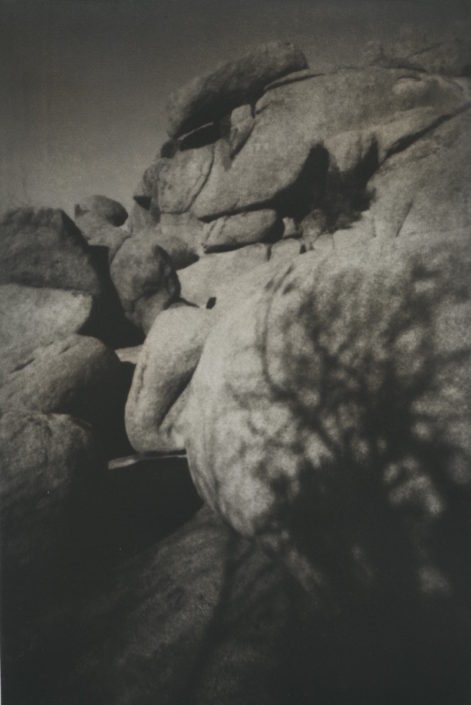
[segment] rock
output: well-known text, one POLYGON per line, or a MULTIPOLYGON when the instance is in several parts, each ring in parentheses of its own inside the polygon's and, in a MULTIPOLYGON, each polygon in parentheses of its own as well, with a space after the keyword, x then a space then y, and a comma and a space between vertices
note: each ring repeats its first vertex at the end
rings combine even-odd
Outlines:
MULTIPOLYGON (((11 578, 10 570, 35 562, 37 566, 48 558, 54 557, 70 523, 71 502, 74 492, 84 480, 96 478, 105 468, 104 461, 89 427, 84 423, 65 415, 9 412, 0 416, 0 464, 2 471, 0 484, 2 536, 2 583, 11 578)), ((22 589, 21 584, 15 584, 14 590, 22 589)))
POLYGON ((28 287, 15 284, 0 285, 0 345, 3 369, 8 366, 7 357, 29 354, 38 347, 79 332, 90 322, 93 310, 93 296, 78 292, 53 289, 28 287))
POLYGON ((225 250, 235 249, 241 246, 258 242, 263 242, 273 240, 282 235, 282 224, 276 212, 268 209, 251 211, 231 216, 223 217, 207 223, 204 227, 203 247, 206 252, 214 252, 225 250))
POLYGON ((143 230, 156 227, 160 220, 160 210, 155 208, 151 205, 149 209, 144 208, 136 202, 133 206, 131 210, 130 216, 126 224, 126 226, 131 234, 137 233, 143 230))
POLYGON ((247 141, 254 127, 255 121, 251 105, 242 105, 231 112, 228 140, 230 147, 230 153, 232 158, 237 154, 247 141))
POLYGON ((115 354, 96 338, 74 335, 37 348, 32 352, 9 361, 9 368, 2 367, 2 385, 0 389, 0 412, 19 411, 35 411, 43 413, 65 413, 90 422, 109 453, 128 447, 124 440, 122 414, 127 391, 127 381, 124 369, 115 354))
POLYGON ((238 60, 220 65, 216 70, 202 77, 197 77, 172 94, 169 98, 167 110, 168 116, 168 132, 170 136, 176 136, 210 122, 214 122, 244 103, 252 103, 261 93, 265 85, 285 74, 307 67, 306 60, 302 52, 289 43, 277 41, 265 44, 246 54, 238 60))
POLYGON ((270 262, 278 261, 279 262, 285 261, 298 256, 306 251, 304 243, 298 239, 284 239, 273 244, 270 250, 270 262))
POLYGON ((209 254, 193 264, 179 272, 179 277, 181 289, 181 298, 199 306, 206 306, 209 300, 215 296, 219 287, 226 286, 251 269, 268 260, 270 246, 258 243, 241 248, 232 252, 209 254))
POLYGON ((434 37, 426 32, 404 31, 390 41, 376 42, 368 46, 369 62, 383 66, 424 71, 433 74, 441 74, 453 76, 471 76, 471 42, 469 38, 469 27, 465 23, 463 27, 455 27, 445 32, 441 32, 440 37, 434 37))
POLYGON ((128 217, 127 211, 119 202, 102 195, 94 195, 83 199, 75 206, 74 213, 76 219, 88 214, 92 214, 99 220, 105 221, 111 225, 118 227, 124 224, 128 217))
POLYGON ((199 360, 202 348, 211 326, 212 314, 208 311, 186 306, 182 306, 163 312, 156 318, 144 344, 138 360, 126 406, 125 418, 128 437, 135 450, 142 452, 180 450, 184 445, 176 423, 184 405, 179 399, 188 383, 199 360))
POLYGON ((468 593, 462 568, 471 538, 465 519, 471 491, 470 445, 471 343, 470 265, 471 252, 468 232, 398 238, 385 244, 375 239, 357 251, 348 249, 326 259, 310 252, 282 267, 272 281, 219 321, 209 335, 192 382, 185 417, 185 438, 191 473, 202 497, 242 534, 254 537, 279 554, 306 589, 363 620, 363 605, 375 604, 383 617, 393 614, 406 621, 419 605, 441 611, 444 602, 459 613, 459 595, 468 593))
POLYGON ((115 350, 115 353, 119 359, 123 363, 128 363, 134 366, 136 365, 142 349, 142 345, 139 345, 126 348, 122 348, 115 350))
POLYGON ((471 145, 469 137, 469 112, 465 112, 440 125, 404 150, 394 155, 384 162, 371 181, 371 188, 375 196, 368 213, 373 225, 374 234, 379 238, 394 239, 399 235, 406 238, 413 234, 446 233, 471 227, 471 205, 468 185, 471 179, 471 145))
POLYGON ((302 234, 298 225, 293 218, 284 217, 283 220, 283 238, 296 238, 301 236, 302 234))
POLYGON ((85 212, 84 214, 76 217, 76 223, 83 236, 91 246, 106 247, 109 252, 109 257, 112 259, 124 241, 130 235, 125 230, 115 226, 99 216, 92 212, 85 212))
POLYGON ((195 262, 203 252, 201 242, 203 238, 203 224, 190 213, 176 214, 164 213, 161 217, 159 230, 158 243, 169 255, 175 268, 180 269, 185 267, 195 262))
POLYGON ((189 149, 182 151, 178 151, 172 159, 162 160, 162 165, 160 169, 157 187, 157 197, 160 210, 165 213, 182 213, 189 210, 205 183, 211 170, 213 161, 213 145, 209 145, 196 149, 189 149))
POLYGON ((213 166, 206 182, 193 203, 192 210, 197 217, 208 220, 224 215, 274 204, 283 217, 301 219, 314 208, 339 208, 338 203, 323 203, 327 195, 332 198, 332 183, 327 191, 325 187, 327 175, 337 180, 339 188, 346 190, 342 180, 354 176, 357 183, 362 179, 366 183, 382 159, 394 149, 401 149, 447 116, 455 114, 469 104, 469 99, 456 82, 442 77, 410 72, 405 76, 402 70, 371 67, 366 69, 340 70, 334 73, 284 85, 267 92, 256 106, 255 125, 245 145, 231 161, 229 146, 222 140, 215 145, 213 166))
POLYGON ((143 231, 126 240, 112 261, 110 271, 112 279, 118 293, 126 315, 133 323, 144 330, 148 330, 153 320, 157 314, 178 298, 180 291, 179 283, 170 259, 166 253, 158 244, 154 231, 143 231))
POLYGON ((63 211, 51 209, 20 208, 6 213, 0 224, 0 257, 2 261, 0 276, 0 283, 8 283, 12 282, 31 286, 64 289, 72 289, 96 295, 101 294, 101 286, 98 274, 92 261, 92 256, 86 242, 73 222, 63 211))
POLYGON ((159 203, 155 201, 157 195, 157 188, 160 171, 165 162, 162 158, 157 158, 152 163, 145 171, 138 185, 135 190, 133 197, 137 204, 145 209, 149 210, 153 201, 157 207, 159 203))

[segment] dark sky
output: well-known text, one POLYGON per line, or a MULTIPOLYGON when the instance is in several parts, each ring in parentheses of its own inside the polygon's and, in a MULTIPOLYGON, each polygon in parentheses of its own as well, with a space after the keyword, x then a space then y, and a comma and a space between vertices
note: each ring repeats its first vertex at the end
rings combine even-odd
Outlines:
POLYGON ((291 39, 304 50, 312 68, 334 62, 345 63, 354 60, 367 40, 396 35, 404 25, 418 32, 443 26, 470 15, 469 0, 278 0, 0 0, 1 94, 0 109, 2 133, 1 141, 0 208, 26 204, 58 206, 72 212, 74 202, 91 193, 104 193, 129 205, 135 183, 165 138, 165 101, 170 90, 197 74, 211 69, 216 63, 236 57, 249 46, 276 38, 291 39))

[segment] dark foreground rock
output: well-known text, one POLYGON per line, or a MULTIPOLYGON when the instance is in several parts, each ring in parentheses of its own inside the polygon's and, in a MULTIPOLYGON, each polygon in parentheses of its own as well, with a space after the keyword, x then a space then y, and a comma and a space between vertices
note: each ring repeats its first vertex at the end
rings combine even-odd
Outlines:
POLYGON ((158 546, 142 547, 134 557, 121 553, 122 559, 112 562, 103 558, 84 574, 74 595, 59 613, 46 613, 47 637, 41 648, 25 654, 4 671, 7 694, 12 705, 115 703, 122 705, 164 705, 277 705, 322 703, 380 705, 442 705, 449 702, 466 702, 469 682, 463 660, 464 624, 450 618, 434 629, 426 629, 416 613, 396 624, 393 639, 371 605, 360 616, 345 612, 331 613, 324 605, 309 598, 275 562, 218 521, 206 508, 158 546))

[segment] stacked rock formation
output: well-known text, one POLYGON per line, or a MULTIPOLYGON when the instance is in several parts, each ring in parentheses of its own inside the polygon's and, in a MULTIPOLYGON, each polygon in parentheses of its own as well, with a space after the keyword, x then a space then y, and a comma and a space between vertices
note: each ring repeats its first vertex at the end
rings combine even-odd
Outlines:
POLYGON ((50 485, 62 493, 81 465, 68 459, 74 449, 104 465, 90 438, 98 440, 108 458, 135 450, 138 454, 187 452, 191 475, 202 498, 237 531, 278 555, 300 584, 333 614, 366 612, 385 629, 398 629, 410 612, 437 616, 445 603, 451 630, 461 619, 470 629, 469 590, 462 564, 471 543, 465 509, 471 493, 470 397, 471 143, 471 54, 469 43, 455 40, 451 48, 394 45, 373 51, 357 65, 321 73, 308 67, 303 52, 287 42, 269 43, 177 90, 168 101, 168 140, 142 176, 129 217, 121 205, 103 196, 93 196, 76 205, 74 224, 61 210, 23 209, 7 213, 1 225, 2 343, 1 410, 6 462, 11 468, 17 461, 19 432, 28 448, 42 448, 37 475, 29 456, 18 466, 26 485, 6 474, 7 531, 50 485), (60 431, 68 440, 59 453, 55 437, 60 431))

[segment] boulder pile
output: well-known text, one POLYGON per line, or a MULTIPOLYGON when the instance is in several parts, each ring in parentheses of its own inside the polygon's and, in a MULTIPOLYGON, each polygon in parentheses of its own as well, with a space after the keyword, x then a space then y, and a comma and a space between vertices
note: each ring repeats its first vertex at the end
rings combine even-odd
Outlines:
POLYGON ((331 619, 378 624, 386 641, 413 617, 445 624, 444 645, 456 627, 471 634, 471 586, 464 565, 470 548, 471 428, 471 196, 471 48, 469 42, 455 37, 442 44, 376 46, 355 65, 317 72, 298 48, 284 41, 265 44, 178 89, 168 100, 168 139, 140 178, 129 215, 120 203, 99 194, 85 199, 75 206, 75 223, 62 211, 50 208, 23 208, 7 212, 0 224, 0 341, 3 363, 0 378, 5 560, 12 565, 27 560, 28 531, 53 547, 58 530, 57 516, 82 474, 93 488, 90 472, 102 476, 106 461, 128 454, 187 454, 191 476, 202 498, 237 531, 274 555, 331 619))

